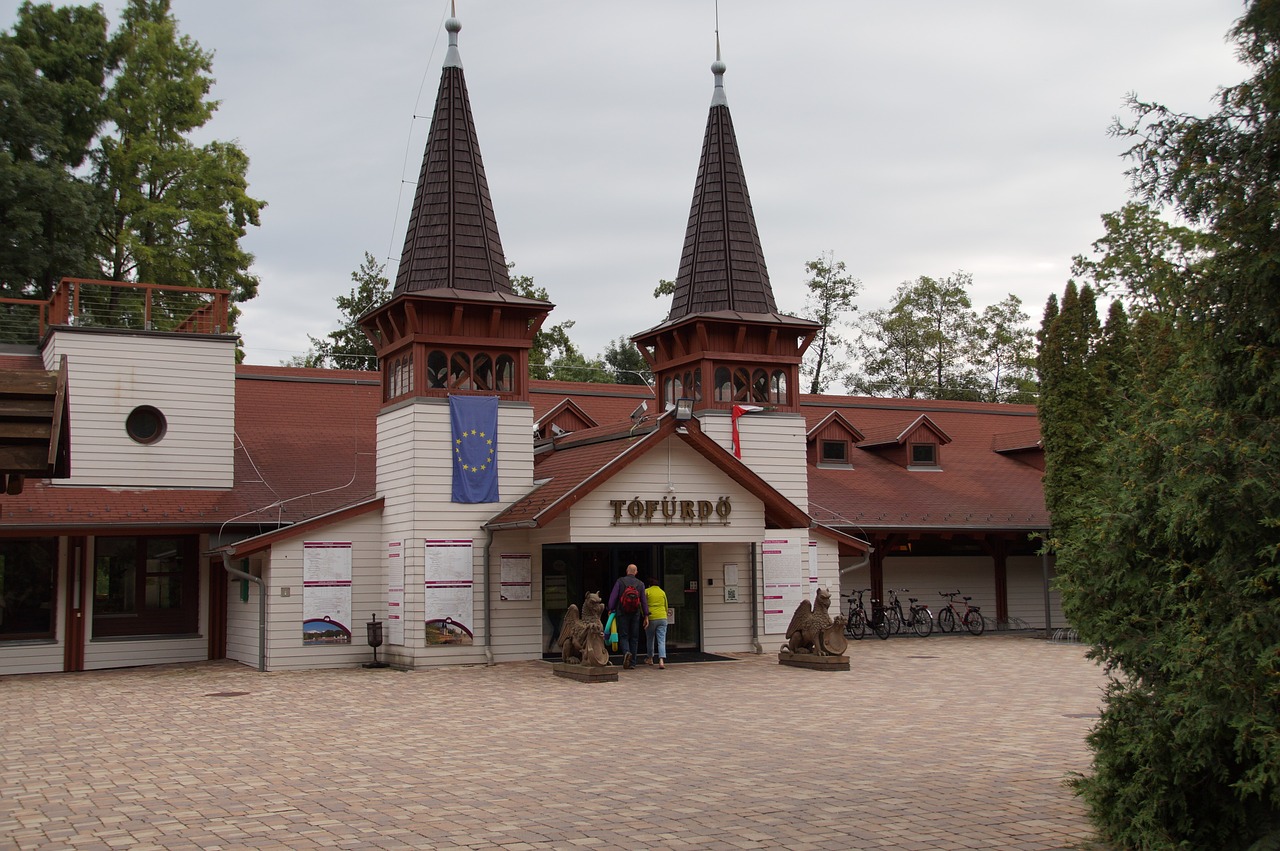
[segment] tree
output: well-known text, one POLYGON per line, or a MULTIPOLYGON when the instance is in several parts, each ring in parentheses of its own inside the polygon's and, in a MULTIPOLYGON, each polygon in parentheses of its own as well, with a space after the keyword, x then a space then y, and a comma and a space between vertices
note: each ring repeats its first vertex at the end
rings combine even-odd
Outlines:
POLYGON ((674 295, 676 285, 674 281, 664 279, 660 279, 658 284, 655 288, 653 295, 655 299, 667 296, 674 295))
MULTIPOLYGON (((92 182, 79 173, 104 118, 105 82, 109 70, 107 20, 99 6, 55 8, 26 2, 20 7, 12 33, 0 33, 0 294, 14 298, 48 299, 58 279, 64 275, 98 277, 91 236, 99 213, 99 200, 92 182)), ((7 339, 34 338, 34 325, 24 333, 6 323, 7 339)))
POLYGON ((819 323, 821 327, 802 364, 802 375, 810 379, 810 394, 822 393, 832 381, 843 378, 848 365, 847 342, 838 330, 844 314, 857 309, 854 301, 861 287, 859 280, 847 274, 844 261, 835 261, 833 251, 806 262, 804 267, 810 276, 806 284, 808 291, 802 316, 819 323))
POLYGON ((1034 403, 1037 385, 1035 379, 1034 335, 1027 324, 1030 318, 1022 309, 1022 302, 1016 295, 1010 294, 1000 303, 986 307, 978 318, 974 328, 975 364, 977 374, 983 378, 979 396, 983 401, 1034 403))
POLYGON ((621 384, 652 386, 652 371, 637 347, 627 337, 623 336, 607 344, 602 360, 613 375, 603 380, 621 384))
POLYGON ((846 383, 851 392, 942 399, 976 399, 982 396, 978 362, 983 356, 983 342, 978 335, 978 320, 973 311, 967 289, 972 283, 971 274, 959 272, 940 280, 924 276, 899 285, 892 308, 868 313, 860 324, 859 350, 862 369, 846 383))
POLYGON ((236 303, 256 296, 259 279, 248 271, 253 259, 239 244, 249 225, 257 226, 263 202, 247 195, 248 156, 234 143, 215 141, 198 148, 187 136, 208 123, 219 103, 208 99, 212 56, 186 35, 181 36, 167 0, 130 0, 109 47, 119 63, 106 103, 111 129, 99 140, 98 177, 108 205, 100 223, 98 253, 107 278, 115 281, 141 281, 229 289, 236 303))
MULTIPOLYGON (((569 332, 575 324, 575 320, 567 320, 547 328, 542 328, 535 335, 529 355, 530 379, 586 382, 598 381, 609 372, 602 360, 586 358, 569 337, 569 332)), ((517 295, 545 300, 550 300, 546 288, 535 286, 533 276, 511 274, 510 278, 513 290, 517 295)), ((509 270, 514 270, 514 263, 508 263, 509 270)))
MULTIPOLYGON (((1101 447, 1087 481, 1046 483, 1046 498, 1075 508, 1064 529, 1053 515, 1064 610, 1113 676, 1099 721, 1091 735, 1092 770, 1075 783, 1103 836, 1124 847, 1274 848, 1280 840, 1280 557, 1276 531, 1280 526, 1280 231, 1274 226, 1280 203, 1280 5, 1254 1, 1231 32, 1250 79, 1219 92, 1217 111, 1206 118, 1177 114, 1134 98, 1134 118, 1114 131, 1130 141, 1135 194, 1143 203, 1178 216, 1205 239, 1189 256, 1177 238, 1154 252, 1166 265, 1131 262, 1153 222, 1146 216, 1118 222, 1099 268, 1127 293, 1130 344, 1124 394, 1109 397, 1107 426, 1094 434, 1101 447)), ((1077 416, 1053 409, 1055 395, 1044 388, 1045 421, 1077 416)))
POLYGON ((377 370, 378 363, 374 346, 357 323, 358 317, 389 300, 391 293, 391 283, 385 273, 385 264, 381 264, 369 253, 365 251, 363 264, 349 276, 356 285, 347 296, 336 296, 335 301, 342 315, 342 325, 322 339, 309 336, 312 349, 304 357, 291 361, 289 365, 366 370, 377 370))

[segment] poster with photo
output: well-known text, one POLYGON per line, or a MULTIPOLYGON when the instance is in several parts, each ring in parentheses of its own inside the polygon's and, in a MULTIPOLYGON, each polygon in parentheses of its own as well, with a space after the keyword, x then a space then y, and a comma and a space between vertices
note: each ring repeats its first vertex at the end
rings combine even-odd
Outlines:
POLYGON ((348 541, 308 541, 303 543, 303 619, 302 642, 305 646, 351 644, 352 602, 352 543, 348 541))
POLYGON ((473 599, 473 542, 468 539, 425 539, 425 577, 424 581, 426 640, 431 645, 457 644, 468 645, 473 643, 472 621, 474 608, 473 599))

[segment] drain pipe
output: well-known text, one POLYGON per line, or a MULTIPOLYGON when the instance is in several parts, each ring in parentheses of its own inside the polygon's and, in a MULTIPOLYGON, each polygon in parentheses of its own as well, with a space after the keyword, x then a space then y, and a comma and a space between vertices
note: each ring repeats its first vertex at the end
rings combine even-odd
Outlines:
POLYGON ((757 595, 757 551, 756 544, 753 540, 750 545, 752 617, 752 642, 757 655, 763 655, 763 649, 759 637, 759 608, 760 602, 757 595))
POLYGON ((491 613, 490 564, 490 553, 493 541, 494 533, 493 529, 486 529, 486 539, 483 556, 484 560, 483 579, 484 584, 483 599, 484 623, 484 634, 483 647, 487 666, 495 665, 491 641, 492 626, 491 613))
POLYGON ((259 657, 258 668, 259 672, 265 672, 266 642, 266 612, 265 581, 261 578, 231 566, 231 557, 235 551, 233 547, 221 552, 223 566, 227 573, 234 577, 252 582, 258 585, 259 593, 259 657))

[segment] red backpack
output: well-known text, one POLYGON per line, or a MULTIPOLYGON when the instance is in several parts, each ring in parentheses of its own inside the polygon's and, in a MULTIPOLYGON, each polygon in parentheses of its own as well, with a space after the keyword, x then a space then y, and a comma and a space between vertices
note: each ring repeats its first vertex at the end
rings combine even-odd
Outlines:
POLYGON ((641 610, 641 601, 640 592, 634 585, 626 584, 623 589, 620 598, 619 605, 622 612, 628 614, 633 614, 641 610))

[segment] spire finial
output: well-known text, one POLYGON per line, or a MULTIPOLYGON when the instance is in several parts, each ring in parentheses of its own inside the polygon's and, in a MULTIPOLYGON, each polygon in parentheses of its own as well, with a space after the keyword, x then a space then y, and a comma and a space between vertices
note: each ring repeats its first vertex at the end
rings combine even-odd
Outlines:
POLYGON ((728 105, 723 85, 723 76, 726 70, 726 65, 722 60, 718 28, 717 24, 716 35, 716 59, 710 67, 716 81, 711 106, 728 105))
POLYGON ((449 35, 449 45, 443 67, 462 67, 460 53, 458 49, 458 33, 462 27, 461 23, 456 16, 456 0, 451 0, 450 16, 445 23, 445 28, 449 35))

